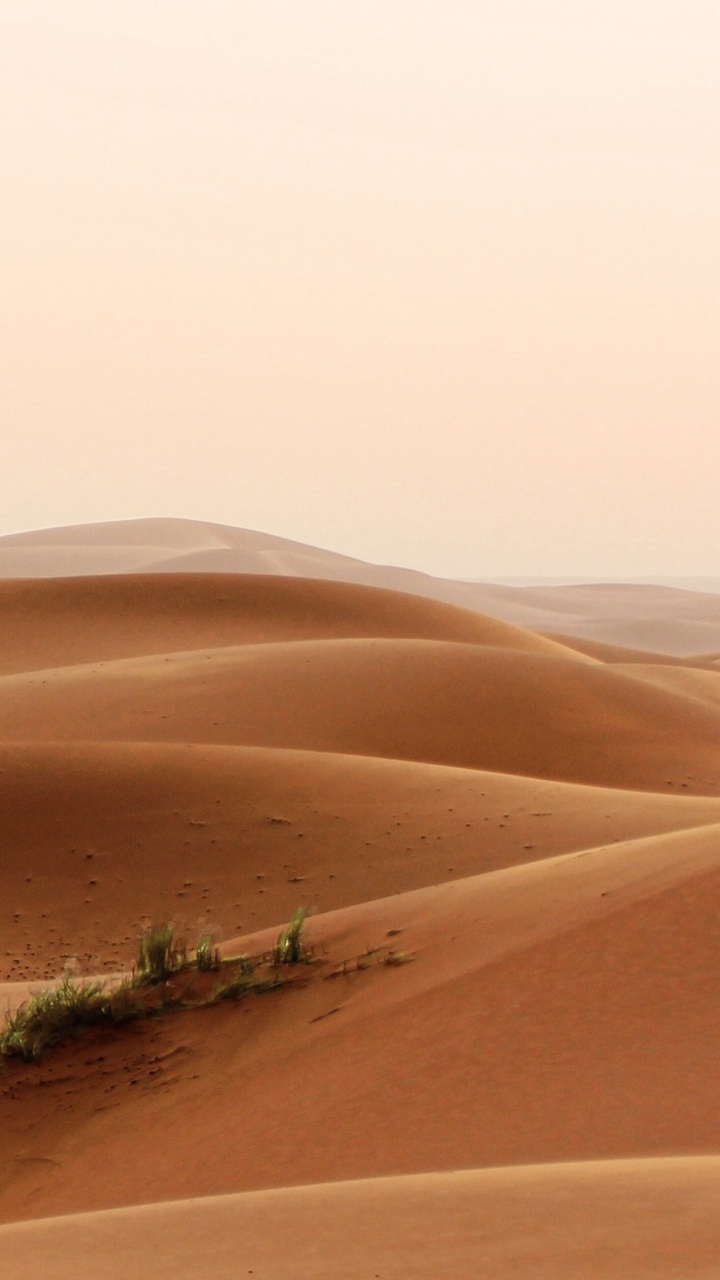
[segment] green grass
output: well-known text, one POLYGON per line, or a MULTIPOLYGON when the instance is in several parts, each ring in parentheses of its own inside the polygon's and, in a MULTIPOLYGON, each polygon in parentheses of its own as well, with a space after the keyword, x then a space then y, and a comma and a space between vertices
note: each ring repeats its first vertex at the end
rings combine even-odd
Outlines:
MULTIPOLYGON (((221 1000, 237 999, 304 982, 301 972, 286 974, 278 971, 281 967, 312 963, 313 956, 302 938, 307 911, 300 907, 279 935, 272 952, 254 960, 246 956, 223 959, 210 934, 203 934, 189 960, 185 943, 176 937, 172 923, 149 928, 139 938, 137 963, 132 977, 114 986, 101 981, 65 978, 57 985, 34 994, 13 1013, 8 1013, 0 1033, 0 1056, 20 1058, 27 1062, 37 1062, 45 1051, 91 1026, 114 1026, 164 1010, 208 1006, 221 1000), (196 975, 218 970, 219 977, 211 991, 196 975), (190 981, 178 983, 172 980, 184 972, 190 981)), ((413 959, 408 953, 390 951, 383 956, 383 950, 369 951, 350 962, 345 961, 326 977, 336 977, 373 964, 402 965, 413 959)))
POLYGON ((44 990, 32 996, 12 1014, 8 1014, 0 1036, 0 1055, 20 1057, 27 1062, 39 1060, 45 1050, 65 1040, 82 1028, 99 1025, 115 1025, 143 1015, 144 1010, 128 981, 113 990, 108 989, 102 982, 75 982, 67 975, 57 987, 44 990))
POLYGON ((290 965, 308 962, 310 955, 302 940, 302 935, 307 914, 307 910, 301 907, 297 909, 288 925, 283 929, 279 935, 273 951, 273 962, 277 965, 290 965))
POLYGON ((218 970, 221 966, 221 958, 219 949, 213 943, 212 936, 207 933, 200 936, 195 953, 195 961, 198 971, 205 972, 214 970, 218 970))
POLYGON ((161 925, 153 925, 143 932, 139 940, 138 952, 135 969, 136 981, 138 985, 155 985, 165 981, 184 967, 187 961, 187 947, 183 940, 175 938, 175 930, 172 922, 161 925))

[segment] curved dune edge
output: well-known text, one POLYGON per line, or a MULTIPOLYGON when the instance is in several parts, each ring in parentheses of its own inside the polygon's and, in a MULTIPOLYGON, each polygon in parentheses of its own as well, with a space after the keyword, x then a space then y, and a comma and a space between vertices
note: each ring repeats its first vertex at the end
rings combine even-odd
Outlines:
POLYGON ((696 699, 709 705, 720 706, 720 673, 717 669, 713 670, 661 664, 643 664, 638 662, 630 664, 614 664, 613 669, 618 672, 649 683, 682 696, 696 699))
MULTIPOLYGON (((415 949, 434 951, 432 967, 420 966, 401 990, 411 989, 413 998, 429 988, 437 988, 506 957, 596 919, 607 918, 720 868, 720 820, 705 826, 585 849, 355 904, 312 917, 306 924, 307 942, 333 958, 361 953, 370 938, 380 947, 389 929, 403 934, 415 949)), ((263 953, 271 948, 283 921, 279 920, 267 929, 228 939, 220 948, 229 955, 263 953)), ((0 993, 5 1008, 15 1009, 38 983, 0 983, 0 993)), ((397 987, 387 993, 391 1001, 397 994, 397 987)))
POLYGON ((202 918, 219 928, 223 937, 272 925, 288 917, 301 900, 321 912, 580 849, 720 822, 720 799, 605 789, 419 763, 268 748, 140 743, 0 743, 0 979, 51 979, 72 955, 85 967, 111 969, 130 964, 143 918, 174 919, 192 935, 202 918))
POLYGON ((591 664, 592 658, 558 642, 469 609, 385 588, 295 577, 209 574, 131 575, 58 579, 0 580, 0 613, 3 619, 3 641, 0 656, 0 675, 178 652, 252 644, 347 638, 413 638, 485 645, 556 656, 591 664))
POLYGON ((647 584, 606 583, 521 587, 437 578, 412 570, 372 564, 261 532, 198 521, 171 519, 144 519, 44 530, 0 538, 0 575, 15 579, 23 577, 142 573, 165 574, 281 574, 374 586, 452 603, 536 632, 571 633, 590 640, 666 653, 686 654, 703 653, 719 648, 720 626, 717 596, 695 589, 679 589, 647 584))
POLYGON ((98 1212, 0 1227, 0 1252, 14 1280, 76 1280, 78 1275, 92 1275, 94 1280, 121 1280, 146 1273, 149 1263, 157 1280, 193 1280, 201 1274, 227 1280, 250 1274, 262 1280, 297 1280, 298 1275, 320 1280, 434 1280, 446 1274, 464 1280, 493 1280, 510 1274, 518 1280, 613 1280, 617 1277, 704 1280, 716 1277, 720 1243, 720 1156, 558 1164, 411 1175, 288 1188, 98 1212))
MULTIPOLYGON (((321 961, 306 986, 249 1001, 148 1020, 126 1030, 58 1048, 39 1066, 9 1065, 0 1097, 0 1147, 5 1153, 2 1207, 5 1220, 319 1181, 548 1161, 716 1153, 720 1142, 718 1059, 710 1053, 720 1013, 720 959, 715 942, 720 901, 720 829, 716 826, 570 855, 393 897, 311 919, 308 935, 321 961), (328 982, 324 976, 342 961, 391 944, 416 958, 398 969, 377 964, 328 982)), ((277 935, 275 930, 241 941, 244 950, 262 949, 277 935)))
MULTIPOLYGON (((335 959, 362 953, 369 937, 380 947, 389 929, 404 934, 416 949, 435 951, 432 968, 423 967, 413 972, 411 983, 413 998, 427 989, 437 988, 478 969, 597 918, 608 917, 716 869, 720 864, 720 818, 713 824, 563 854, 355 904, 311 917, 305 928, 309 944, 335 959)), ((257 955, 270 949, 283 922, 280 918, 271 927, 222 942, 221 950, 230 956, 244 952, 257 955)), ((43 984, 34 980, 0 982, 0 1007, 14 1011, 33 991, 42 989, 43 984)), ((118 978, 125 975, 116 971, 105 977, 118 978)), ((392 1001, 397 988, 387 994, 392 1001)), ((102 975, 88 974, 90 981, 102 975)))
POLYGON ((0 679, 0 738, 9 740, 130 740, 223 743, 281 747, 420 761, 630 789, 662 790, 675 785, 696 794, 716 794, 719 788, 720 708, 658 688, 599 664, 585 664, 543 655, 439 641, 350 639, 254 645, 66 668, 0 679))
POLYGON ((712 664, 717 655, 705 653, 689 654, 679 656, 654 650, 646 650, 618 645, 604 643, 557 632, 547 634, 546 638, 554 640, 581 654, 607 665, 634 665, 634 664, 675 666, 693 669, 712 669, 712 664))

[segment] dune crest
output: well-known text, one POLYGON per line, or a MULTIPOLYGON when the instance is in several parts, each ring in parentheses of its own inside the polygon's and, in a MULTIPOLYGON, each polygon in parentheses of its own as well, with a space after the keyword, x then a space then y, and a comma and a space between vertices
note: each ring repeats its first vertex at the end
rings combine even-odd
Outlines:
POLYGON ((692 579, 686 587, 620 583, 541 586, 517 586, 439 578, 415 570, 373 564, 263 532, 200 521, 158 518, 121 521, 28 532, 0 537, 0 578, 30 578, 147 573, 234 574, 278 574, 380 587, 442 601, 485 614, 527 630, 613 646, 626 646, 659 654, 692 655, 709 653, 720 649, 720 595, 710 590, 698 590, 692 579))
POLYGON ((715 1209, 720 1188, 720 1159, 710 1157, 531 1166, 382 1178, 208 1198, 60 1218, 0 1228, 0 1247, 18 1280, 51 1273, 54 1280, 75 1280, 78 1270, 95 1272, 102 1257, 102 1280, 123 1280, 151 1255, 157 1280, 183 1280, 208 1269, 217 1280, 234 1280, 239 1273, 268 1274, 275 1280, 296 1280, 299 1257, 315 1280, 359 1280, 376 1274, 388 1280, 434 1280, 451 1266, 457 1280, 494 1280, 503 1273, 524 1280, 615 1280, 619 1256, 628 1280, 644 1278, 706 1280, 715 1275, 720 1236, 715 1209))
POLYGON ((261 746, 394 758, 614 787, 663 791, 670 787, 708 796, 720 792, 717 767, 720 736, 720 709, 595 664, 474 645, 425 640, 341 639, 241 646, 70 667, 5 677, 0 680, 0 740, 168 741, 261 746))
POLYGON ((32 1062, 5 1056, 0 1085, 0 1251, 14 1275, 62 1280, 81 1271, 114 1280, 147 1266, 175 1280, 243 1274, 415 1280, 423 1275, 548 1277, 713 1277, 718 1266, 719 1066, 713 1049, 720 1020, 720 713, 717 597, 651 586, 516 587, 446 581, 362 562, 250 531, 184 521, 137 521, 0 538, 0 616, 0 1005, 12 1010, 65 972, 110 983, 131 971, 144 925, 170 921, 193 955, 200 936, 219 949, 224 967, 194 976, 207 995, 245 954, 266 956, 297 907, 310 909, 302 937, 310 962, 292 970, 293 981, 241 1000, 203 1000, 188 986, 185 1003, 121 1025, 87 1028, 32 1062))
POLYGON ((205 574, 146 575, 0 581, 0 605, 4 626, 0 675, 124 658, 261 643, 348 638, 405 638, 452 641, 541 653, 590 662, 590 658, 556 642, 466 609, 381 588, 276 576, 205 574))

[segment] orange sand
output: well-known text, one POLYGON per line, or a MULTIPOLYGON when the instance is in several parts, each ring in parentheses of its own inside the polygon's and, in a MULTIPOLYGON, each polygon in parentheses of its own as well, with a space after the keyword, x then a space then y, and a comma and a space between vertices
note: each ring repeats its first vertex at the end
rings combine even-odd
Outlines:
MULTIPOLYGON (((30 1065, 8 1060, 0 1082, 0 1255, 14 1277, 120 1279, 152 1261, 157 1276, 364 1277, 709 1277, 717 1274, 720 1134, 717 1028, 720 1018, 720 699, 711 662, 618 651, 593 640, 558 643, 455 606, 368 586, 267 575, 269 550, 287 565, 292 548, 252 544, 235 532, 234 554, 246 554, 245 576, 169 572, 0 583, 3 630, 0 695, 0 997, 10 1007, 72 957, 86 973, 118 973, 130 964, 142 918, 176 918, 192 935, 206 923, 219 926, 225 952, 265 949, 298 902, 316 909, 306 931, 317 955, 304 985, 254 1000, 160 1017, 109 1032, 94 1031, 30 1065), (413 958, 397 969, 380 963, 389 946, 413 958), (262 551, 265 576, 248 576, 262 551)), ((78 531, 16 545, 66 560, 78 531)), ((684 625, 673 596, 656 634, 684 625)), ((549 608, 548 592, 529 593, 525 610, 549 608)), ((222 538, 205 526, 208 556, 222 538)), ((182 556, 199 554, 188 529, 182 556)))

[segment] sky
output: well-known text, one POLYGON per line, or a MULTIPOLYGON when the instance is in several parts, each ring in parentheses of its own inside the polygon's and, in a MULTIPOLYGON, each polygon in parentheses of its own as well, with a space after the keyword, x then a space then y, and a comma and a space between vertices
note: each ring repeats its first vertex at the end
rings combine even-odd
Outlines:
POLYGON ((467 577, 718 575, 720 538, 720 7, 713 0, 201 0, 0 0, 0 256, 0 440, 0 532, 157 515, 209 520, 267 531, 370 560, 467 577))

